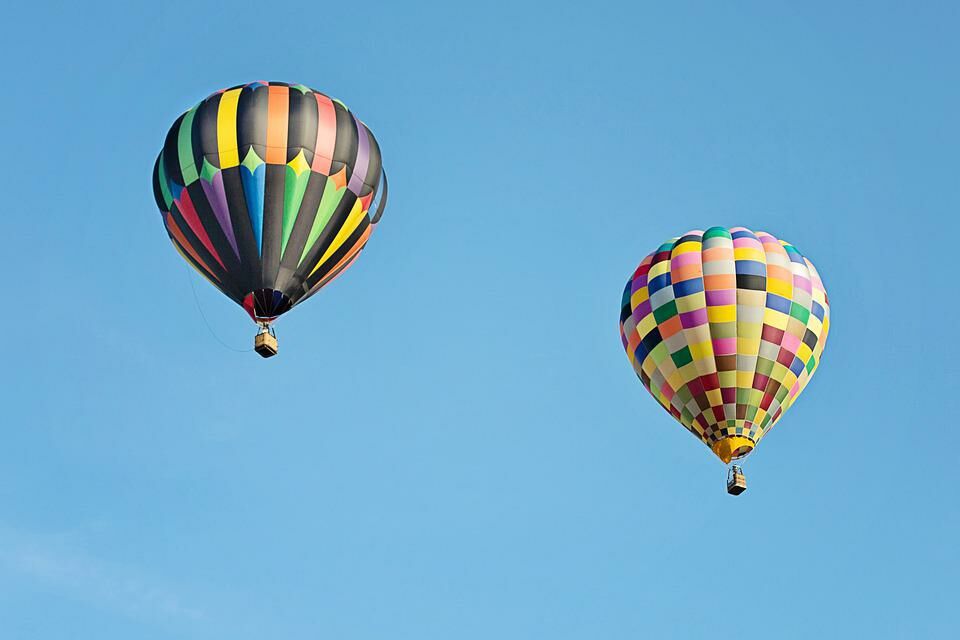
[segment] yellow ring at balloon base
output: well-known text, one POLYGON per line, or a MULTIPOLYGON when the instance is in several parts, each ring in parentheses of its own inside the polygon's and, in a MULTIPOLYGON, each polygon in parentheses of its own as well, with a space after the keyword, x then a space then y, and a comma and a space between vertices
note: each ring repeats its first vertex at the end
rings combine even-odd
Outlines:
POLYGON ((713 452, 727 465, 735 458, 740 458, 751 452, 755 446, 755 442, 749 438, 741 436, 730 436, 722 439, 715 443, 712 447, 713 452))

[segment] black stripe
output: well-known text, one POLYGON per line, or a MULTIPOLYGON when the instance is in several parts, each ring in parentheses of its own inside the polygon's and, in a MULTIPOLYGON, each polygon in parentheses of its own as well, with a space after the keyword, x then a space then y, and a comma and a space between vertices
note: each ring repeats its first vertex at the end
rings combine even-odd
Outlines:
POLYGON ((217 168, 221 167, 219 153, 217 124, 219 105, 223 94, 214 94, 200 104, 194 117, 193 144, 197 161, 197 172, 200 173, 202 169, 202 161, 204 157, 217 168))
POLYGON ((369 152, 369 158, 365 181, 366 189, 362 189, 360 195, 366 195, 377 188, 381 177, 382 167, 382 160, 379 145, 372 132, 364 125, 368 138, 369 152))
POLYGON ((180 125, 185 115, 183 113, 174 123, 168 132, 163 149, 163 155, 167 176, 174 182, 179 185, 184 185, 184 180, 180 166, 177 142, 177 136, 180 125))
MULTIPOLYGON (((310 288, 305 282, 308 275, 319 259, 325 252, 344 224, 356 200, 356 196, 348 191, 346 191, 327 224, 308 253, 295 274, 294 279, 299 279, 306 287, 303 292, 310 288)), ((291 298, 298 298, 303 296, 299 292, 295 295, 290 295, 291 298)), ((311 281, 316 282, 320 278, 316 278, 311 281)))
POLYGON ((239 166, 227 168, 222 171, 225 192, 232 225, 240 256, 240 267, 234 275, 238 288, 244 289, 244 294, 258 288, 262 287, 260 261, 258 250, 245 200, 239 166))
POLYGON ((235 288, 238 284, 236 276, 241 268, 233 249, 221 227, 207 198, 202 185, 203 180, 201 178, 185 189, 189 194, 195 210, 212 244, 223 262, 227 272, 225 279, 230 280, 235 288))
POLYGON ((307 279, 307 289, 311 288, 318 282, 330 275, 333 269, 340 261, 354 246, 360 237, 369 226, 368 220, 365 217, 361 222, 345 241, 327 260, 314 274, 307 279))
POLYGON ((314 155, 319 116, 317 101, 312 93, 302 94, 298 89, 291 89, 289 99, 287 163, 291 161, 303 150, 305 159, 308 165, 312 165, 314 155))
POLYGON ((159 164, 161 156, 159 154, 155 161, 152 176, 152 181, 153 191, 156 203, 160 211, 164 212, 168 210, 166 202, 160 185, 159 164))
POLYGON ((333 105, 335 109, 337 128, 333 158, 334 164, 330 173, 336 173, 341 167, 346 167, 346 180, 348 184, 353 173, 359 145, 355 119, 350 112, 346 110, 337 102, 333 101, 333 105))
POLYGON ((766 277, 764 276, 748 274, 736 274, 736 284, 738 289, 765 291, 766 289, 766 277))
POLYGON ((265 160, 265 151, 267 140, 268 88, 258 86, 255 91, 253 87, 243 89, 240 95, 237 108, 237 137, 239 149, 239 158, 242 163, 251 145, 256 146, 256 151, 260 158, 265 160))
POLYGON ((279 268, 277 279, 277 288, 283 291, 295 301, 303 294, 301 287, 303 276, 296 273, 300 259, 316 217, 328 178, 318 172, 311 172, 304 195, 279 268))
POLYGON ((284 192, 286 165, 267 164, 265 168, 264 215, 262 234, 262 256, 263 286, 268 288, 275 289, 280 260, 280 253, 282 234, 282 222, 284 203, 284 192))
POLYGON ((206 248, 185 220, 176 203, 170 208, 173 220, 183 235, 190 247, 208 267, 210 271, 221 284, 220 288, 223 293, 232 299, 239 302, 243 298, 238 293, 237 289, 232 281, 216 259, 206 248))

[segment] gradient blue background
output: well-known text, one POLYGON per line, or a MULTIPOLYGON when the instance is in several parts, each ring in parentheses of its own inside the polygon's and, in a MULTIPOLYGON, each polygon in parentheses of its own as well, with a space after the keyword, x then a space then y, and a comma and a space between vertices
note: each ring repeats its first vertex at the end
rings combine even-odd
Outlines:
POLYGON ((85 6, 36 2, 7 7, 0 51, 2 62, 4 342, 0 365, 0 637, 14 639, 529 639, 959 637, 955 620, 960 530, 954 402, 958 377, 956 257, 960 94, 957 3, 556 3, 232 3, 163 2, 85 6), (344 278, 278 323, 282 355, 271 361, 222 348, 204 325, 191 290, 220 340, 247 349, 254 329, 243 312, 186 269, 165 236, 149 187, 152 163, 171 121, 214 89, 257 79, 304 82, 347 102, 378 135, 391 181, 390 204, 364 256, 344 278), (746 465, 751 489, 737 500, 724 494, 724 466, 669 418, 644 391, 622 352, 617 326, 622 285, 644 254, 672 235, 717 224, 767 230, 796 244, 824 274, 834 320, 823 364, 806 393, 746 465))

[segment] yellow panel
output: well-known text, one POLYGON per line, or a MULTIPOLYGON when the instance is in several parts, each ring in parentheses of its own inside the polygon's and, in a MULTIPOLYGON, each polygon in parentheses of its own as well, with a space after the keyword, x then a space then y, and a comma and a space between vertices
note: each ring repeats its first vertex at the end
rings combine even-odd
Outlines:
POLYGON ((357 227, 366 215, 363 209, 359 198, 355 203, 345 222, 324 254, 312 270, 309 275, 315 273, 325 262, 332 255, 338 250, 357 227))
POLYGON ((696 251, 699 252, 701 249, 701 243, 697 241, 686 241, 675 246, 671 252, 673 256, 696 251))
POLYGON ((682 373, 676 370, 667 377, 667 381, 673 389, 679 389, 685 384, 686 380, 682 373))
POLYGON ((721 306, 707 307, 708 321, 712 323, 731 322, 736 321, 736 305, 723 305, 721 306))
POLYGON ((697 378, 699 375, 695 363, 692 361, 680 367, 679 371, 683 375, 684 381, 684 385, 687 382, 697 378))
POLYGON ((786 388, 789 391, 797 381, 797 377, 793 373, 793 372, 788 370, 788 372, 785 376, 782 382, 782 386, 786 388))
POLYGON ((705 299, 702 292, 698 292, 698 293, 674 299, 679 313, 687 313, 701 309, 705 306, 705 299))
POLYGON ((734 259, 738 261, 741 260, 749 260, 756 261, 766 264, 766 257, 763 250, 750 247, 734 247, 734 259))
POLYGON ((762 323, 738 324, 738 341, 750 341, 747 344, 756 344, 752 352, 742 350, 741 343, 738 342, 738 353, 744 354, 757 353, 759 349, 759 340, 762 333, 762 323))
POLYGON ((240 162, 237 138, 237 107, 240 95, 242 89, 233 89, 224 93, 221 98, 217 116, 217 142, 221 169, 238 166, 240 162))
POLYGON ((705 358, 712 358, 714 354, 711 341, 708 340, 703 342, 688 345, 692 356, 694 360, 701 360, 705 358))
POLYGON ((648 377, 652 377, 653 374, 656 369, 656 365, 652 357, 648 354, 641 366, 642 371, 647 374, 648 377))
POLYGON ((652 265, 650 270, 648 273, 648 282, 656 277, 665 273, 670 270, 670 261, 663 261, 652 265))
POLYGON ((712 450, 724 463, 729 464, 731 461, 735 452, 739 450, 745 450, 741 455, 745 455, 754 448, 755 443, 748 438, 741 436, 730 436, 722 439, 713 445, 712 450))
POLYGON ((824 323, 817 318, 815 316, 811 315, 808 320, 807 327, 812 332, 819 337, 824 334, 824 323))
POLYGON ((792 284, 775 278, 767 278, 767 290, 772 293, 779 295, 789 300, 793 296, 792 284))
POLYGON ((632 308, 635 308, 648 299, 649 299, 649 295, 647 287, 642 287, 631 295, 631 302, 632 308))
POLYGON ((764 323, 780 330, 786 330, 790 316, 769 308, 767 308, 764 313, 764 323))
POLYGON ((777 381, 785 379, 790 372, 788 368, 779 362, 774 362, 771 372, 770 377, 777 381))
POLYGON ((656 321, 653 314, 648 314, 637 324, 637 331, 640 336, 645 336, 656 327, 656 321))

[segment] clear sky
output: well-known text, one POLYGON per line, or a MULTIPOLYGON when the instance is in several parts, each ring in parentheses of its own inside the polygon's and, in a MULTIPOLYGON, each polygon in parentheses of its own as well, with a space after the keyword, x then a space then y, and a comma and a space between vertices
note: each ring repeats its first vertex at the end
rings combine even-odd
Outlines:
POLYGON ((570 640, 661 638, 960 638, 955 603, 960 562, 960 506, 952 405, 958 382, 956 255, 960 130, 960 10, 956 3, 719 2, 619 3, 283 3, 254 2, 53 3, 41 1, 8 5, 0 48, 4 150, 0 157, 7 309, 0 369, 0 638, 15 640, 115 639, 570 640), (167 239, 149 187, 152 164, 169 125, 182 111, 216 89, 257 79, 304 83, 345 101, 378 135, 390 181, 390 202, 366 252, 349 273, 278 323, 281 355, 269 361, 223 348, 205 327, 191 289, 218 338, 237 349, 248 349, 255 329, 244 312, 187 269, 167 239), (746 464, 750 490, 738 499, 724 494, 724 467, 647 396, 622 351, 617 327, 622 286, 643 255, 671 236, 714 225, 760 228, 792 242, 819 267, 832 302, 833 325, 822 366, 802 397, 746 464))

